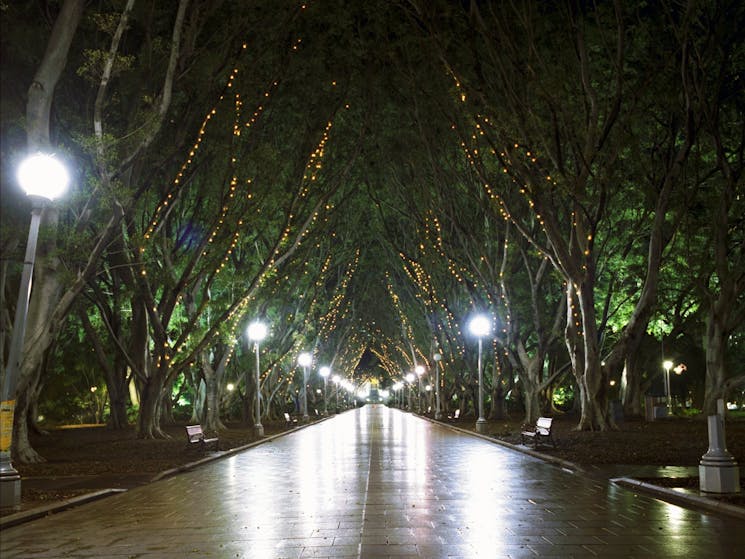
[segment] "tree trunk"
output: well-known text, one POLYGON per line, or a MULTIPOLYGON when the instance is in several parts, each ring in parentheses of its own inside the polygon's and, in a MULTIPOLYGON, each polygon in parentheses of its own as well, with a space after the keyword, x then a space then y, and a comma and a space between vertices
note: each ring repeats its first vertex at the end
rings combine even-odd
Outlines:
MULTIPOLYGON (((220 363, 216 371, 213 367, 208 350, 202 351, 202 365, 201 369, 205 381, 206 389, 205 405, 202 423, 204 430, 209 431, 216 431, 226 429, 220 418, 219 393, 219 378, 220 363)), ((221 362, 227 359, 222 357, 221 362)), ((229 353, 225 351, 225 357, 229 353)))
POLYGON ((488 416, 488 419, 494 420, 503 419, 504 417, 504 392, 502 380, 503 376, 502 370, 496 358, 495 360, 492 377, 491 398, 491 404, 488 416))
MULTIPOLYGON (((118 350, 112 358, 106 350, 100 337, 91 324, 85 309, 81 309, 78 314, 87 337, 94 349, 100 366, 103 371, 110 400, 110 413, 108 423, 110 429, 125 429, 128 425, 126 407, 128 394, 126 362, 118 350)), ((121 321, 113 315, 110 320, 110 333, 112 337, 121 337, 121 321)))
MULTIPOLYGON (((16 420, 13 425, 13 441, 14 447, 12 453, 13 456, 18 462, 26 464, 47 462, 46 460, 33 449, 29 439, 29 424, 26 420, 32 407, 32 402, 30 396, 33 392, 32 388, 37 380, 33 379, 25 390, 18 393, 16 402, 15 413, 16 420)), ((38 377, 39 368, 37 372, 38 377)))
POLYGON ((169 438, 161 429, 160 424, 161 405, 163 394, 163 386, 159 376, 154 376, 149 378, 141 384, 140 397, 140 409, 138 417, 137 430, 137 438, 144 439, 169 438))
POLYGON ((578 298, 580 304, 582 332, 584 366, 577 380, 580 387, 582 410, 578 430, 598 430, 602 431, 616 428, 608 409, 608 378, 607 371, 602 367, 597 340, 598 336, 594 303, 594 296, 593 285, 582 285, 578 298))
POLYGON ((625 413, 632 416, 642 416, 642 403, 641 374, 639 374, 639 346, 635 350, 627 354, 621 380, 621 399, 623 407, 625 413), (628 371, 634 371, 630 375, 628 371))
POLYGON ((173 398, 172 400, 173 386, 174 382, 170 379, 165 383, 161 405, 161 423, 168 425, 173 424, 175 420, 173 413, 173 398))
POLYGON ((713 415, 717 413, 717 400, 726 397, 724 385, 726 377, 725 362, 728 334, 723 327, 722 323, 723 317, 719 316, 716 304, 712 302, 708 310, 706 319, 705 336, 703 341, 706 364, 705 389, 703 411, 705 415, 713 415))

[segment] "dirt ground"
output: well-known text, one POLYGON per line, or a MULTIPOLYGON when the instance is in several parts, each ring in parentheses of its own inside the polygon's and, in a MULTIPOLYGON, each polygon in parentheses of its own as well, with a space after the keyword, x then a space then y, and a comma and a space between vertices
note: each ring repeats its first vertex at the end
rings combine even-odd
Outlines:
MULTIPOLYGON (((186 443, 184 425, 173 425, 164 429, 171 438, 162 440, 140 440, 132 429, 115 431, 102 426, 82 426, 53 429, 46 435, 32 437, 33 446, 47 461, 39 464, 14 464, 24 478, 30 480, 48 478, 66 479, 72 476, 86 476, 90 479, 113 475, 136 478, 142 483, 158 473, 196 460, 204 456, 204 451, 186 443)), ((705 419, 672 418, 653 421, 627 420, 620 422, 618 431, 600 432, 576 432, 577 417, 556 417, 553 429, 558 448, 542 447, 540 451, 583 466, 610 464, 676 466, 696 466, 708 447, 707 423, 705 419)), ((84 493, 86 489, 67 489, 48 484, 40 489, 36 483, 22 483, 22 510, 66 499, 84 493)), ((727 447, 741 466, 745 463, 745 419, 727 420, 726 429, 727 447)), ((252 426, 229 424, 227 429, 218 433, 220 450, 235 448, 256 441, 252 426)), ((521 421, 489 421, 487 435, 515 444, 520 444, 521 421)), ((675 480, 658 480, 658 485, 698 488, 698 478, 683 478, 675 480)), ((283 422, 264 423, 266 435, 276 434, 288 428, 283 422)), ((462 418, 452 424, 472 430, 475 426, 474 418, 462 418)), ((731 502, 745 506, 745 496, 732 498, 731 502)))

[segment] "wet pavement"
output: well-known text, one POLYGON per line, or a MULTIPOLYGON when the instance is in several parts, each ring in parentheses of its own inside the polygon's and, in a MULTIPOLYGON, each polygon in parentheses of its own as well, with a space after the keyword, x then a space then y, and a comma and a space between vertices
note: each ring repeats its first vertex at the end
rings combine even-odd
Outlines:
POLYGON ((347 557, 351 558, 530 557, 745 557, 745 520, 679 507, 582 473, 575 473, 533 457, 384 406, 366 406, 184 473, 63 512, 4 530, 0 534, 0 554, 4 559, 41 557, 180 558, 187 557, 264 558, 347 557))

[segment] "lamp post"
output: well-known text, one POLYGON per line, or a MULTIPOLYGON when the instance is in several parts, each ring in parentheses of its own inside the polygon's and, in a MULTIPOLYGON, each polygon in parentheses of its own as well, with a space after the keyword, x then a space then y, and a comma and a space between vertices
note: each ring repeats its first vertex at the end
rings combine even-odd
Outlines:
POLYGON ((21 186, 32 201, 31 219, 12 332, 7 364, 0 392, 0 508, 10 508, 17 509, 20 505, 21 481, 19 474, 12 465, 11 454, 16 386, 23 356, 23 347, 40 221, 45 201, 50 201, 60 196, 67 188, 69 181, 69 175, 63 164, 52 155, 37 153, 26 158, 19 167, 17 177, 21 186))
POLYGON ((393 404, 394 406, 398 405, 399 401, 399 391, 401 387, 399 382, 395 382, 391 387, 392 392, 393 390, 393 404))
POLYGON ((665 371, 665 386, 666 396, 667 412, 668 416, 672 415, 672 403, 671 399, 670 378, 670 371, 673 366, 673 362, 670 360, 664 360, 663 363, 663 367, 665 371))
POLYGON ((260 398, 261 394, 260 385, 260 342, 265 339, 267 333, 267 329, 266 325, 258 321, 251 323, 248 327, 247 333, 250 340, 254 341, 255 345, 256 365, 256 400, 255 421, 254 430, 256 435, 260 437, 264 437, 264 429, 261 423, 260 406, 260 398))
POLYGON ((476 315, 469 321, 469 332, 478 338, 478 396, 479 416, 476 423, 476 431, 483 434, 486 430, 486 420, 484 417, 484 394, 483 385, 482 362, 482 339, 490 333, 491 327, 490 321, 485 315, 476 315))
POLYGON ((323 366, 319 368, 319 372, 323 379, 324 383, 324 415, 328 415, 327 400, 327 380, 331 372, 331 368, 327 366, 323 366))
POLYGON ((437 420, 441 419, 442 416, 440 402, 440 388, 439 367, 439 363, 442 357, 440 353, 436 353, 433 355, 433 359, 435 362, 435 411, 434 418, 437 420))
POLYGON ((408 373, 405 378, 408 383, 408 405, 407 407, 410 412, 412 408, 412 389, 413 391, 412 384, 415 379, 415 375, 411 373, 408 373))
POLYGON ((307 352, 302 352, 298 358, 298 362, 303 368, 303 380, 302 393, 303 397, 302 401, 303 405, 303 421, 307 422, 309 418, 307 407, 307 386, 309 373, 308 369, 312 362, 312 358, 311 354, 307 352))
POLYGON ((418 413, 422 414, 422 393, 423 389, 422 382, 422 377, 426 369, 421 365, 417 365, 415 368, 415 372, 418 378, 418 386, 417 399, 418 413))
POLYGON ((332 380, 335 384, 336 402, 336 412, 339 413, 339 386, 341 379, 340 375, 335 374, 332 378, 332 380))

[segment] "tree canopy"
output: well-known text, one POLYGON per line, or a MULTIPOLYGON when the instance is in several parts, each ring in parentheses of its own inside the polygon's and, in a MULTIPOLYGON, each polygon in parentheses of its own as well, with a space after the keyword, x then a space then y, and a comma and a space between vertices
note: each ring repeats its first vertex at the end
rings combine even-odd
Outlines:
POLYGON ((5 361, 23 250, 27 203, 15 187, 14 168, 27 149, 52 149, 68 162, 75 184, 65 200, 46 209, 17 399, 16 441, 33 460, 23 426, 34 423, 46 383, 75 384, 81 375, 107 387, 109 423, 124 426, 134 406, 140 436, 156 436, 186 395, 193 415, 212 428, 221 428, 226 382, 240 381, 252 361, 244 330, 251 320, 264 319, 272 333, 263 345, 261 386, 241 385, 244 418, 253 413, 250 392, 262 391, 266 415, 278 414, 297 391, 311 390, 298 379, 297 354, 306 349, 344 378, 388 388, 418 364, 433 372, 439 352, 445 406, 476 410, 476 344, 464 326, 475 312, 487 312, 494 326, 485 367, 491 414, 522 413, 531 421, 556 404, 554 392, 574 392, 582 430, 614 428, 609 402, 618 399, 629 413, 638 413, 662 374, 661 357, 687 364, 687 390, 679 399, 710 413, 718 398, 742 399, 745 376, 735 365, 742 358, 745 315, 745 270, 742 173, 745 157, 744 6, 733 0, 666 2, 387 2, 158 2, 65 0, 3 4, 2 127, 2 342, 5 361), (68 364, 81 345, 95 357, 88 364, 68 364))

